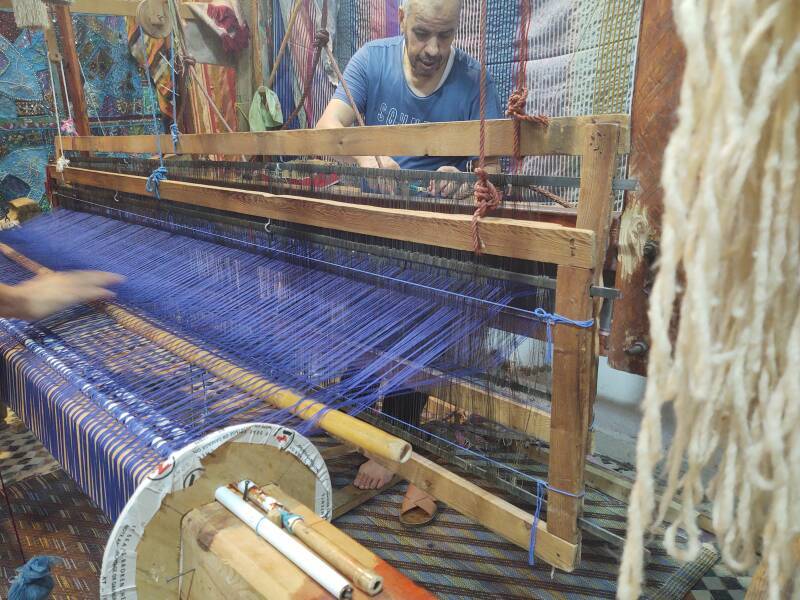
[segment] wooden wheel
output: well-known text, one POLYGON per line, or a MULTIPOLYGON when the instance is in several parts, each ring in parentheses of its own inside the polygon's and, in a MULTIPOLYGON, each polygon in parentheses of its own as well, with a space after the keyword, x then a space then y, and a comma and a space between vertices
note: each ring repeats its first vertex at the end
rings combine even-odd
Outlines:
POLYGON ((227 428, 198 441, 175 453, 142 481, 118 519, 105 550, 101 578, 101 598, 126 599, 138 598, 179 599, 182 585, 189 585, 188 575, 180 572, 181 543, 180 535, 182 518, 195 508, 214 502, 214 493, 218 487, 248 479, 264 485, 273 483, 314 510, 320 517, 330 520, 332 509, 332 489, 324 460, 312 443, 292 429, 268 424, 253 424, 227 428))

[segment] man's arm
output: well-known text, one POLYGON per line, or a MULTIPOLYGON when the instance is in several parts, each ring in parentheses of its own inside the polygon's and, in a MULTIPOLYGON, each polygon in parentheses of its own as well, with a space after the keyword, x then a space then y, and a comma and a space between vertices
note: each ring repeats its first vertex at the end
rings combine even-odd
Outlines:
POLYGON ((107 288, 124 280, 120 275, 96 271, 74 271, 72 272, 56 272, 39 275, 15 286, 0 285, 0 317, 22 319, 32 321, 41 319, 73 305, 87 303, 92 301, 112 298, 116 295, 107 288))

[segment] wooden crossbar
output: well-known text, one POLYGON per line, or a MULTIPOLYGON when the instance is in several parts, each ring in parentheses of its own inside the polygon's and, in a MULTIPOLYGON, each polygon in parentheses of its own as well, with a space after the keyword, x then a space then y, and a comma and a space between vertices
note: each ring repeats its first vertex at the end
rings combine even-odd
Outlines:
MULTIPOLYGON (((74 14, 92 14, 110 16, 136 17, 139 0, 74 0, 70 5, 70 11, 74 14)), ((180 6, 181 17, 190 19, 194 19, 194 13, 185 6, 180 6)), ((11 0, 0 0, 0 10, 12 10, 12 5, 11 0)))
MULTIPOLYGON (((172 201, 259 217, 441 247, 472 251, 471 216, 356 205, 334 201, 227 188, 175 181, 163 181, 160 186, 160 198, 172 201)), ((486 246, 486 254, 588 268, 595 264, 595 248, 594 233, 590 230, 565 227, 557 224, 500 218, 486 218, 481 221, 481 236, 486 246)), ((63 183, 83 185, 147 196, 145 177, 67 167, 60 175, 51 167, 50 176, 63 183)))
MULTIPOLYGON (((211 134, 181 134, 178 148, 173 148, 171 136, 162 134, 159 139, 153 135, 63 137, 64 151, 114 152, 155 154, 160 148, 166 153, 201 155, 259 155, 304 156, 311 155, 344 156, 364 155, 393 156, 477 156, 479 152, 479 121, 465 121, 386 126, 354 127, 344 129, 306 130, 211 134)), ((543 155, 548 154, 581 155, 586 131, 598 123, 614 123, 622 130, 617 147, 618 154, 628 153, 630 144, 628 115, 609 114, 589 116, 553 118, 547 128, 531 123, 522 123, 521 149, 522 155, 543 155)), ((486 122, 486 153, 491 156, 512 156, 514 123, 509 118, 486 122)))

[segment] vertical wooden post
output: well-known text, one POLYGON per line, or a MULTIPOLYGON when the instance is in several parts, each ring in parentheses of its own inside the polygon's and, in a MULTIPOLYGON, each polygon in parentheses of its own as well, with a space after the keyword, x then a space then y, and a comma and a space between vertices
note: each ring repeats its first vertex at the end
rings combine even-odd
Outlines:
MULTIPOLYGON (((577 227, 596 231, 595 269, 560 266, 557 272, 556 313, 573 320, 596 319, 593 328, 583 329, 568 325, 555 325, 553 335, 554 345, 552 375, 551 444, 548 479, 551 487, 578 496, 583 492, 585 459, 588 445, 588 430, 596 389, 596 377, 599 353, 598 318, 600 304, 593 301, 589 295, 590 287, 600 275, 604 264, 609 230, 612 199, 611 192, 619 133, 617 124, 597 124, 587 128, 582 157, 580 194, 578 208, 577 227)), ((581 542, 577 522, 582 508, 582 499, 551 490, 548 494, 547 527, 549 532, 571 543, 581 542)))
POLYGON ((69 98, 72 102, 72 113, 77 134, 81 136, 91 136, 85 94, 80 72, 71 13, 68 5, 52 5, 58 27, 62 36, 60 42, 66 82, 64 82, 69 98))
POLYGON ((624 210, 621 221, 621 232, 615 286, 621 290, 623 296, 614 302, 608 356, 611 367, 646 376, 649 343, 648 299, 654 276, 651 266, 654 250, 659 240, 663 207, 663 192, 660 182, 664 151, 677 121, 677 110, 685 61, 685 50, 672 16, 673 0, 644 0, 632 104, 629 176, 639 181, 639 189, 626 193, 624 210), (652 249, 643 250, 649 241, 652 249))

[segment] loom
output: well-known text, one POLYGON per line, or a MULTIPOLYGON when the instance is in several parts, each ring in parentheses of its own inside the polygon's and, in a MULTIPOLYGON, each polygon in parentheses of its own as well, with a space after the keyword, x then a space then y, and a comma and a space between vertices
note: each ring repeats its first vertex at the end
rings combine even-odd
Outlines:
MULTIPOLYGON (((609 230, 613 188, 628 184, 614 179, 617 156, 628 149, 626 116, 555 118, 548 127, 522 123, 522 151, 530 155, 564 154, 581 156, 581 178, 494 176, 505 197, 502 209, 479 222, 484 253, 473 253, 471 224, 473 175, 370 171, 311 161, 230 162, 191 160, 189 155, 282 156, 380 154, 476 155, 478 123, 446 123, 332 131, 301 131, 216 135, 182 135, 165 180, 148 193, 148 176, 159 163, 133 156, 171 145, 170 136, 80 137, 62 139, 70 164, 60 172, 52 165, 47 174, 55 211, 3 236, 1 281, 12 284, 42 269, 92 268, 116 271, 128 277, 114 303, 77 308, 33 325, 2 321, 3 385, 11 405, 94 500, 115 518, 149 472, 172 454, 225 427, 258 422, 290 427, 308 436, 324 432, 397 469, 398 474, 550 564, 569 571, 580 563, 581 524, 602 537, 604 532, 581 517, 584 460, 587 452, 598 355, 597 319, 602 298, 614 292, 599 285, 609 230), (379 410, 383 398, 411 388, 430 397, 419 425, 388 417, 379 410), (576 210, 557 207, 537 190, 547 187, 567 197, 577 183, 576 210), (533 463, 530 450, 549 446, 549 469, 545 475, 533 463), (493 487, 491 494, 466 477, 476 477, 493 487), (514 499, 537 507, 529 512, 516 507, 514 499)), ((511 155, 512 120, 486 123, 489 153, 511 155)))

